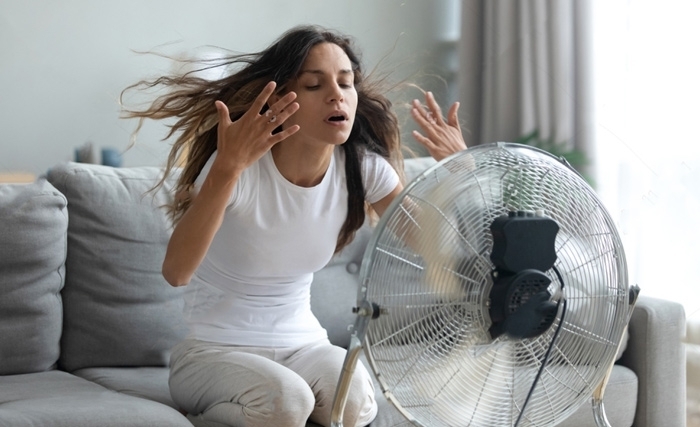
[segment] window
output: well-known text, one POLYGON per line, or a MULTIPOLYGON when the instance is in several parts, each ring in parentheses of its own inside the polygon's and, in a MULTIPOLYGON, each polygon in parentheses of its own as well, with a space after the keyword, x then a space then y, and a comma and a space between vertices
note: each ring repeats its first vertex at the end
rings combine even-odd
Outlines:
POLYGON ((677 301, 683 304, 689 321, 700 322, 700 154, 700 4, 695 0, 597 0, 594 4, 595 95, 596 103, 596 188, 618 224, 627 256, 631 284, 640 285, 643 294, 677 301))

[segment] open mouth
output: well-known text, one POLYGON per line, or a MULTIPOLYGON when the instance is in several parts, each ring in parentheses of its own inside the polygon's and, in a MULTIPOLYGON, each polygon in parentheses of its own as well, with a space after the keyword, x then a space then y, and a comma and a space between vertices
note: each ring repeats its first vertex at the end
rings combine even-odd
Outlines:
POLYGON ((347 116, 344 112, 340 111, 336 111, 326 118, 326 121, 333 123, 340 123, 348 120, 347 116))

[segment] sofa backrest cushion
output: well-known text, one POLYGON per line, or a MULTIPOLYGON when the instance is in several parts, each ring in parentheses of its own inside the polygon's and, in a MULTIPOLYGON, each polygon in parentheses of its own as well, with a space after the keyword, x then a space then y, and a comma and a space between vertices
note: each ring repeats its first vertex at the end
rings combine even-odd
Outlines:
POLYGON ((42 179, 31 184, 0 184, 0 375, 24 374, 45 371, 54 368, 59 357, 62 325, 62 305, 60 292, 64 284, 68 217, 65 197, 49 183, 42 179))
POLYGON ((160 177, 161 169, 154 167, 116 168, 98 165, 67 163, 57 166, 48 172, 48 180, 67 197, 70 220, 68 227, 68 253, 66 263, 66 283, 62 293, 65 313, 60 366, 69 371, 91 367, 144 366, 163 366, 168 365, 170 350, 187 332, 182 317, 183 290, 170 287, 161 275, 161 266, 172 227, 162 206, 170 200, 172 186, 170 181, 156 193, 148 193, 160 177))
POLYGON ((358 298, 360 268, 365 249, 371 236, 372 230, 367 222, 356 234, 352 242, 339 253, 322 269, 314 274, 314 278, 311 287, 311 307, 314 314, 327 332, 330 341, 335 345, 347 348, 350 342, 351 328, 357 316, 353 312, 353 307, 357 306, 358 298))

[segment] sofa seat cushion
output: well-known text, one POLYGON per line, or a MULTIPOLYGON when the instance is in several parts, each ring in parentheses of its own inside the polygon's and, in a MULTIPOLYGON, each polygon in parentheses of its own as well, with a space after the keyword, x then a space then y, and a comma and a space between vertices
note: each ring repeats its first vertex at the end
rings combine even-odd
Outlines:
MULTIPOLYGON (((635 416, 638 399, 638 376, 630 369, 621 365, 615 365, 612 371, 610 379, 605 392, 603 401, 607 417, 611 425, 616 426, 632 426, 635 416)), ((596 427, 591 404, 585 403, 573 414, 557 427, 596 427)))
POLYGON ((62 371, 49 371, 40 373, 5 376, 0 377, 0 423, 5 426, 46 427, 116 427, 129 426, 170 427, 192 427, 181 413, 165 405, 112 391, 96 384, 62 371))
POLYGON ((161 169, 156 167, 116 168, 92 164, 65 163, 52 168, 47 175, 49 181, 64 194, 68 201, 69 220, 65 286, 62 294, 64 305, 64 325, 59 366, 68 371, 91 367, 124 366, 167 366, 171 347, 185 336, 186 330, 182 314, 184 289, 170 287, 161 275, 161 267, 171 231, 170 223, 162 206, 172 199, 170 182, 154 194, 148 192, 159 180, 161 169))
MULTIPOLYGON (((635 373, 628 368, 620 365, 614 366, 604 397, 604 404, 608 419, 613 426, 627 427, 632 426, 637 404, 637 397, 638 379, 635 373)), ((371 427, 408 427, 413 425, 405 419, 397 409, 384 396, 380 384, 375 380, 376 397, 379 409, 377 418, 371 423, 371 427)), ((591 404, 585 403, 577 409, 574 413, 556 427, 596 427, 591 404)), ((369 366, 363 353, 361 359, 365 366, 369 366)))
POLYGON ((67 241, 68 214, 65 197, 47 181, 42 179, 29 184, 14 184, 0 185, 0 376, 44 371, 54 368, 59 357, 63 313, 60 292, 64 284, 67 241))
POLYGON ((178 409, 171 397, 168 384, 169 372, 169 368, 165 367, 118 367, 114 368, 109 367, 105 368, 85 368, 72 372, 75 375, 101 385, 106 388, 122 393, 133 396, 147 399, 162 403, 176 409, 178 409))

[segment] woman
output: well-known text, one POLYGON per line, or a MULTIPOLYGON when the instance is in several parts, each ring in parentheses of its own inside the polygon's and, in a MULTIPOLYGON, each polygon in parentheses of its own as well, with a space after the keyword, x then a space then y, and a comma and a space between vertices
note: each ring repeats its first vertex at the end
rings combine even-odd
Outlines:
MULTIPOLYGON (((185 152, 187 160, 178 179, 176 203, 170 208, 175 224, 163 265, 163 275, 172 286, 190 285, 184 313, 190 327, 190 335, 174 349, 171 359, 170 390, 173 398, 196 425, 267 426, 303 426, 309 420, 328 427, 333 397, 346 351, 329 343, 326 333, 311 312, 309 291, 314 271, 321 269, 331 257, 351 241, 356 230, 364 223, 366 204, 380 216, 402 188, 398 172, 402 165, 398 123, 387 98, 365 78, 349 38, 318 27, 298 27, 289 31, 261 53, 231 57, 230 64, 243 65, 233 74, 211 83, 188 76, 143 82, 134 87, 166 86, 172 90, 143 111, 129 111, 131 117, 160 119, 178 117, 170 134, 180 133, 169 156, 166 176, 185 152)), ((426 96, 427 110, 416 100, 411 113, 424 132, 413 134, 437 160, 465 147, 457 121, 457 105, 452 106, 446 123, 431 93, 426 96)), ((344 426, 367 425, 377 414, 371 377, 363 366, 357 366, 343 417, 344 426)))

